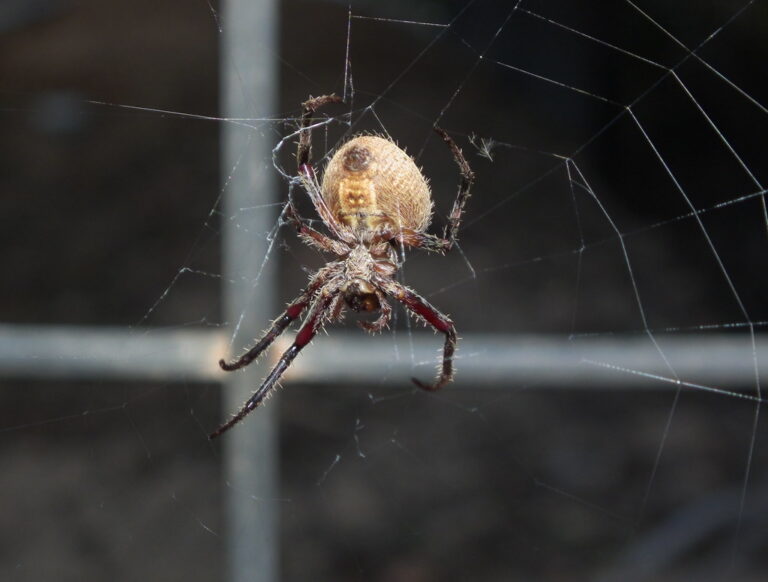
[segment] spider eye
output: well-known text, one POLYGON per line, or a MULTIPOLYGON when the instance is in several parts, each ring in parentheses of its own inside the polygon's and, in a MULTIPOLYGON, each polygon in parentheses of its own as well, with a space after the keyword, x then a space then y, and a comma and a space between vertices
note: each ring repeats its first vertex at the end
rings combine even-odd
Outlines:
POLYGON ((344 153, 343 163, 345 170, 352 172, 358 172, 362 171, 368 167, 372 158, 371 151, 365 147, 355 145, 351 147, 344 153))

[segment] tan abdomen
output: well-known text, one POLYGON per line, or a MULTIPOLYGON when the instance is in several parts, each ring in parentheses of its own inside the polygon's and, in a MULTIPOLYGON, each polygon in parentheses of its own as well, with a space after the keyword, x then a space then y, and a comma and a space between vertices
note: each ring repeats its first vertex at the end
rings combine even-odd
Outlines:
POLYGON ((338 208, 335 213, 336 217, 343 223, 356 230, 362 227, 371 230, 383 222, 384 218, 377 204, 376 187, 374 181, 369 177, 351 173, 348 177, 341 179, 338 186, 337 199, 338 208))
POLYGON ((389 223, 393 229, 406 228, 421 232, 427 229, 431 218, 432 203, 428 184, 418 168, 410 157, 392 141, 376 136, 359 136, 345 143, 334 155, 328 164, 323 179, 322 196, 338 221, 356 230, 363 229, 372 230, 384 223, 389 223))

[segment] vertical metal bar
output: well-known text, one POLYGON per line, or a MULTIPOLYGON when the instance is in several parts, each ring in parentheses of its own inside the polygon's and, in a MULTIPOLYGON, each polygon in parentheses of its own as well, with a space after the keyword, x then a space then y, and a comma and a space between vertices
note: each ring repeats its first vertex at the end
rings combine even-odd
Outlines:
MULTIPOLYGON (((226 181, 223 224, 224 238, 224 281, 234 281, 224 286, 226 319, 237 332, 232 342, 235 350, 251 342, 276 311, 275 259, 264 260, 269 251, 268 233, 275 223, 276 215, 265 210, 247 211, 241 210, 274 201, 276 186, 271 164, 272 133, 266 124, 261 131, 225 122, 223 132, 222 178, 226 181)), ((277 445, 277 408, 273 402, 223 436, 227 530, 229 581, 274 582, 278 576, 277 445)), ((267 117, 276 110, 278 82, 275 58, 277 52, 278 10, 277 0, 224 0, 222 16, 221 79, 223 116, 230 118, 267 117)), ((266 374, 263 363, 251 365, 245 372, 228 374, 223 389, 223 407, 227 416, 238 409, 266 374)))

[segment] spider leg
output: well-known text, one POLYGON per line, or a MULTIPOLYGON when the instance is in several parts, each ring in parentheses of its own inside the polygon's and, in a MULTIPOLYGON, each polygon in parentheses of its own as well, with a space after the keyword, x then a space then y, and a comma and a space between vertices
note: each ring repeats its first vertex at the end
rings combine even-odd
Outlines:
POLYGON ((317 273, 304 292, 291 302, 281 316, 275 320, 270 328, 255 345, 240 357, 229 363, 222 358, 219 362, 220 367, 227 372, 243 368, 259 357, 262 352, 271 345, 274 340, 278 337, 291 322, 298 318, 315 293, 327 280, 330 274, 330 269, 323 269, 317 273))
POLYGON ((441 369, 434 383, 426 384, 415 378, 411 380, 419 387, 428 391, 434 391, 438 390, 450 382, 453 377, 453 358, 457 341, 457 334, 453 323, 450 318, 443 314, 412 290, 393 280, 379 276, 375 276, 375 283, 387 294, 396 299, 413 313, 422 318, 434 328, 445 334, 445 341, 441 369))
POLYGON ((443 238, 430 234, 406 228, 395 231, 386 229, 377 234, 381 240, 393 241, 399 244, 445 254, 452 249, 455 243, 465 205, 471 194, 470 190, 475 178, 474 174, 459 148, 451 137, 442 129, 436 126, 434 129, 448 145, 460 170, 461 180, 458 193, 444 231, 443 238))
POLYGON ((302 114, 301 118, 299 140, 297 152, 297 163, 300 174, 303 168, 301 167, 309 164, 311 160, 311 131, 306 131, 310 125, 312 117, 317 109, 331 103, 342 103, 343 99, 333 94, 313 98, 311 97, 302 104, 302 114))
POLYGON ((450 249, 449 241, 434 235, 417 231, 413 229, 404 227, 396 229, 390 225, 386 225, 372 234, 370 241, 372 245, 382 242, 389 243, 398 248, 405 246, 419 248, 432 252, 445 253, 450 249))
POLYGON ((446 247, 446 251, 450 250, 455 243, 465 205, 471 194, 470 190, 475 178, 475 174, 471 169, 462 152, 455 142, 446 131, 435 125, 434 130, 443 140, 449 147, 453 155, 455 161, 459 168, 461 179, 458 192, 443 235, 443 243, 446 247))
POLYGON ((333 94, 308 99, 302 105, 302 113, 299 131, 299 140, 296 157, 299 177, 313 204, 318 214, 322 220, 336 237, 347 242, 352 242, 354 238, 346 234, 321 196, 319 185, 313 168, 311 164, 312 142, 311 120, 316 110, 321 107, 331 103, 342 103, 343 99, 333 94))
POLYGON ((291 201, 290 200, 284 212, 285 219, 295 225, 298 234, 303 242, 322 251, 334 253, 338 255, 343 255, 350 251, 348 246, 341 242, 331 238, 318 231, 310 226, 307 220, 299 215, 291 201))
POLYGON ((330 305, 328 309, 328 314, 327 321, 336 321, 340 320, 343 316, 344 306, 345 308, 345 303, 340 295, 336 295, 336 296, 330 305))
POLYGON ((379 301, 380 309, 380 316, 375 320, 371 322, 363 320, 358 320, 357 325, 361 328, 371 333, 381 332, 389 323, 391 318, 392 308, 383 293, 379 289, 375 288, 375 293, 379 301))
POLYGON ((397 235, 392 237, 392 240, 404 245, 422 249, 433 252, 445 253, 451 249, 452 243, 447 240, 431 234, 419 232, 411 229, 403 228, 397 235))
POLYGON ((327 311, 336 296, 338 289, 336 285, 331 288, 326 287, 315 301, 312 306, 292 345, 287 349, 261 385, 232 418, 209 435, 209 439, 213 439, 219 436, 231 428, 262 403, 272 390, 277 382, 296 356, 313 338, 321 326, 327 311))

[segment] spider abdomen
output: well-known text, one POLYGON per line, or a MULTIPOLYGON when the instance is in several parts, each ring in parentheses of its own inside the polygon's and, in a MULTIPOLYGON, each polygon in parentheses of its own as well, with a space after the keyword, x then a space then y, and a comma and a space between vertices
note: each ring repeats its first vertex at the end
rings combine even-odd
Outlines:
POLYGON ((373 135, 357 136, 348 141, 333 155, 324 173, 322 188, 323 198, 338 221, 356 231, 373 231, 383 225, 388 225, 396 232, 404 228, 419 232, 425 231, 430 222, 432 211, 432 202, 428 183, 410 156, 390 140, 373 135))

